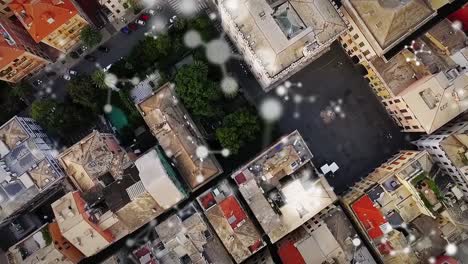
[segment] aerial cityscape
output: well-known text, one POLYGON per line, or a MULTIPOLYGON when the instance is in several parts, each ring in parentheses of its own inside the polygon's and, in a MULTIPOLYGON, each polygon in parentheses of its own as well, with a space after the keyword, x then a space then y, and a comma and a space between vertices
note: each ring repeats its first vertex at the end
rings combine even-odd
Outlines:
POLYGON ((468 264, 468 0, 3 0, 0 7, 0 264, 371 264, 468 264))

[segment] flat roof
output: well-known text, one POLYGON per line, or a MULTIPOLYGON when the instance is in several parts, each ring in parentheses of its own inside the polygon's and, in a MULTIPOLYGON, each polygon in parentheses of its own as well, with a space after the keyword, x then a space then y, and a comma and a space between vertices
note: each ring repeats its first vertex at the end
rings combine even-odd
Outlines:
POLYGON ((152 95, 141 102, 137 106, 145 121, 163 149, 168 157, 174 160, 176 167, 191 189, 195 189, 222 173, 222 169, 214 156, 210 154, 204 159, 197 157, 196 150, 198 146, 208 146, 198 129, 190 118, 189 114, 182 105, 176 95, 171 84, 167 83, 162 86, 152 95))
POLYGON ((235 259, 236 263, 240 263, 259 250, 264 247, 265 244, 261 237, 261 235, 234 195, 232 190, 228 185, 227 181, 224 181, 210 189, 198 197, 197 200, 201 206, 208 220, 211 224, 229 253, 235 259))
POLYGON ((238 43, 251 49, 264 67, 267 73, 272 77, 276 75, 303 57, 304 47, 320 50, 326 44, 333 41, 346 29, 346 25, 339 14, 330 1, 326 0, 285 1, 279 4, 271 5, 266 0, 225 0, 218 3, 222 8, 223 22, 234 23, 244 40, 238 43))
POLYGON ((381 49, 384 50, 392 46, 401 38, 417 29, 428 19, 435 13, 427 3, 423 0, 410 0, 406 1, 394 0, 348 0, 348 1, 357 13, 359 17, 364 23, 366 27, 378 43, 381 49))
POLYGON ((313 156, 298 131, 295 131, 281 139, 251 161, 235 172, 231 176, 237 184, 241 193, 262 227, 274 243, 304 223, 336 200, 336 196, 333 192, 331 187, 323 176, 319 175, 317 171, 311 162, 313 156))

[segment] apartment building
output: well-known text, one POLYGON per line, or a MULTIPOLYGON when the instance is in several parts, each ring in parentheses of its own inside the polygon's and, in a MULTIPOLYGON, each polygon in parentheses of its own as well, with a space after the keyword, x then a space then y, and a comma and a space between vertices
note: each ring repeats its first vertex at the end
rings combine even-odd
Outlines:
POLYGON ((380 57, 373 58, 369 63, 370 68, 374 71, 380 81, 387 89, 390 95, 382 99, 382 103, 395 122, 406 132, 422 132, 430 134, 466 110, 468 105, 466 94, 468 87, 467 54, 467 37, 463 32, 454 30, 449 20, 443 20, 418 39, 413 42, 413 47, 403 50, 387 61, 380 57))
POLYGON ((151 242, 150 251, 141 249, 134 254, 136 258, 140 259, 144 258, 146 252, 151 252, 151 248, 155 248, 155 259, 157 263, 165 264, 178 263, 203 263, 201 264, 215 263, 232 264, 233 262, 220 240, 212 229, 208 224, 193 202, 178 210, 177 214, 174 214, 155 226, 155 230, 157 235, 156 239, 151 242))
POLYGON ((280 239, 303 224, 309 219, 336 200, 336 196, 324 176, 319 173, 311 162, 313 156, 298 131, 293 132, 282 138, 262 153, 236 171, 231 176, 238 186, 240 192, 265 232, 273 243, 280 239))
POLYGON ((56 191, 57 184, 61 182, 64 176, 63 171, 55 157, 55 153, 50 140, 39 125, 32 118, 21 117, 15 116, 0 127, 0 223, 6 222, 12 219, 22 212, 31 208, 40 202, 44 197, 52 192, 56 191))
POLYGON ((443 195, 436 182, 438 177, 444 177, 426 151, 401 151, 356 184, 343 196, 343 201, 352 214, 353 218, 358 222, 359 226, 380 256, 384 263, 418 263, 426 261, 430 257, 442 255, 448 242, 454 243, 459 241, 462 235, 462 230, 447 216, 443 195), (422 241, 431 241, 423 247, 422 241))
POLYGON ((52 0, 13 0, 9 5, 15 15, 29 33, 36 43, 42 42, 64 53, 68 53, 80 40, 80 33, 83 28, 88 25, 87 21, 81 16, 71 0, 62 0, 58 1, 52 0))
POLYGON ((95 254, 108 246, 114 241, 115 237, 114 232, 109 229, 107 223, 102 223, 97 220, 96 215, 100 212, 90 213, 86 207, 86 204, 79 191, 67 193, 67 194, 52 204, 52 208, 61 233, 65 239, 66 239, 81 252, 87 257, 91 256, 95 254))
POLYGON ((367 50, 372 53, 374 52, 378 56, 382 56, 392 48, 431 19, 436 13, 428 2, 424 0, 407 0, 403 1, 395 0, 382 0, 377 1, 369 0, 344 0, 342 4, 347 13, 348 19, 354 21, 353 29, 360 30, 353 33, 359 36, 355 38, 352 34, 352 38, 358 40, 357 43, 364 43, 363 48, 363 52, 367 50))
MULTIPOLYGON (((81 200, 85 209, 81 214, 88 215, 94 224, 93 228, 111 234, 103 239, 98 238, 95 243, 99 248, 94 251, 79 246, 79 237, 64 236, 84 254, 90 256, 95 254, 104 248, 139 228, 170 208, 182 201, 186 196, 185 191, 176 178, 176 174, 160 149, 156 148, 151 149, 139 156, 135 156, 134 161, 130 160, 129 155, 119 144, 114 135, 95 131, 71 147, 62 152, 58 158, 73 185, 80 191, 72 195, 81 197, 74 200, 81 200)), ((63 228, 61 222, 57 220, 61 229, 66 229, 66 223, 63 228)), ((69 234, 75 234, 71 230, 69 234)))
POLYGON ((44 68, 47 64, 51 63, 50 59, 42 49, 34 41, 23 28, 15 24, 6 18, 0 18, 0 29, 2 33, 0 39, 0 80, 16 83, 27 77, 32 75, 44 68))
POLYGON ((278 254, 283 264, 305 264, 328 263, 345 264, 349 263, 376 264, 377 262, 371 254, 369 249, 361 239, 357 231, 353 226, 350 220, 339 205, 331 204, 322 210, 298 228, 294 230, 276 243, 278 250, 278 254))
POLYGON ((109 10, 109 14, 108 18, 110 22, 120 19, 126 15, 129 10, 131 10, 131 5, 128 0, 99 0, 99 4, 109 10))
POLYGON ((458 123, 449 124, 441 128, 432 134, 424 136, 418 140, 413 142, 421 150, 427 151, 442 170, 453 179, 456 183, 460 191, 468 198, 468 159, 466 155, 468 148, 468 122, 456 122, 458 123))
POLYGON ((152 134, 156 137, 165 154, 173 160, 176 167, 190 188, 194 190, 198 188, 223 172, 221 167, 213 154, 209 152, 202 155, 196 151, 201 147, 208 147, 202 135, 191 119, 189 114, 180 102, 175 93, 173 85, 166 83, 148 97, 137 104, 137 108, 150 129, 152 134))
POLYGON ((240 263, 250 257, 263 248, 267 244, 262 240, 261 232, 257 229, 236 197, 234 191, 225 179, 196 198, 201 207, 206 217, 217 234, 223 244, 236 263, 240 263))
POLYGON ((53 263, 72 264, 76 264, 85 257, 77 248, 76 248, 67 241, 61 234, 57 223, 46 224, 46 225, 31 234, 15 245, 9 248, 8 253, 7 251, 8 264, 48 264, 53 263))
POLYGON ((261 85, 267 91, 275 84, 287 78, 304 67, 327 51, 331 43, 337 39, 346 29, 346 25, 333 1, 324 0, 314 1, 289 1, 283 0, 279 1, 253 0, 245 1, 223 0, 218 2, 222 26, 237 46, 240 52, 261 85))

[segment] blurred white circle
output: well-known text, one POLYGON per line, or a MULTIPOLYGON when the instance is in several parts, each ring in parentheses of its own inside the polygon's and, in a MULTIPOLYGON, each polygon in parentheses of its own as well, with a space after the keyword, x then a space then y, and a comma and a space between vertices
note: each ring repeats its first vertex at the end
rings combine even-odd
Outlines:
POLYGON ((197 31, 193 30, 189 30, 184 36, 184 43, 187 47, 191 48, 195 48, 199 46, 203 43, 202 39, 200 35, 197 31))
POLYGON ((352 244, 357 247, 357 246, 361 245, 361 240, 360 239, 356 237, 356 239, 355 237, 352 241, 352 244))
POLYGON ((225 77, 221 82, 221 88, 224 94, 229 95, 235 95, 238 91, 238 84, 236 80, 234 78, 230 77, 225 77))
POLYGON ((137 85, 140 83, 140 78, 135 76, 136 77, 133 77, 130 81, 132 84, 136 86, 137 85))
POLYGON ((104 82, 106 86, 111 88, 115 88, 118 81, 118 80, 117 76, 111 73, 106 73, 104 78, 104 82))
POLYGON ((218 39, 211 41, 207 44, 206 49, 206 53, 207 59, 211 62, 215 64, 222 64, 226 63, 229 59, 231 55, 231 51, 229 46, 225 40, 221 39, 218 39))
POLYGON ((282 96, 286 95, 287 91, 286 87, 282 85, 280 85, 276 88, 276 92, 278 96, 282 96))
POLYGON ((457 20, 455 20, 454 22, 453 20, 452 27, 453 29, 459 31, 461 31, 463 29, 463 25, 461 21, 457 20))
POLYGON ((280 101, 274 98, 267 98, 261 103, 260 108, 260 115, 265 121, 269 122, 273 122, 281 118, 283 111, 283 107, 280 101))
POLYGON ((198 158, 203 159, 207 158, 209 154, 209 149, 205 146, 198 146, 196 149, 196 154, 198 158))
POLYGON ((448 243, 446 247, 445 248, 446 254, 449 256, 453 256, 457 253, 458 249, 456 245, 452 243, 448 243))
POLYGON ((106 113, 110 113, 112 110, 112 105, 108 104, 104 105, 104 112, 106 113))
POLYGON ((179 0, 179 9, 182 14, 186 16, 191 16, 197 13, 198 2, 195 0, 179 0))
POLYGON ((227 148, 223 149, 221 152, 221 154, 223 157, 227 157, 231 154, 230 153, 229 149, 225 149, 227 148))
POLYGON ((197 175, 196 177, 196 181, 197 183, 201 183, 205 180, 204 179, 203 175, 197 175))

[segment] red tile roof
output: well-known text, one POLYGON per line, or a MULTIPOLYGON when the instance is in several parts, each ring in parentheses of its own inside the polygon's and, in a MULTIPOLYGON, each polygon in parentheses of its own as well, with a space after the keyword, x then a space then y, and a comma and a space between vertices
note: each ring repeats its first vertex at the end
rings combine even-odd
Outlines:
POLYGON ((458 260, 452 257, 448 256, 440 256, 436 258, 436 264, 462 264, 458 260))
POLYGON ((301 254, 298 249, 294 246, 294 244, 288 241, 287 242, 281 245, 278 251, 278 253, 280 257, 283 264, 306 264, 301 254))
POLYGON ((448 16, 449 20, 454 21, 459 21, 462 23, 464 32, 465 31, 468 31, 468 5, 466 5, 448 16))
POLYGON ((13 0, 9 5, 9 6, 28 31, 34 40, 38 43, 48 36, 48 35, 68 21, 79 12, 78 11, 70 0, 13 0))
POLYGON ((61 232, 57 223, 53 222, 54 223, 49 224, 48 228, 51 235, 51 237, 54 242, 54 247, 62 253, 69 261, 73 263, 77 263, 83 259, 84 255, 75 247, 67 240, 62 236, 61 232))
POLYGON ((0 20, 1 27, 0 25, 0 34, 2 35, 0 38, 0 69, 11 63, 25 52, 25 50, 16 45, 11 45, 6 39, 10 39, 16 42, 15 37, 15 32, 9 28, 17 26, 11 23, 4 18, 0 20))
POLYGON ((244 211, 238 202, 234 197, 235 196, 229 196, 224 200, 219 203, 219 205, 225 217, 231 225, 232 229, 236 229, 239 223, 246 219, 247 217, 244 211))
POLYGON ((375 208, 373 203, 370 198, 366 195, 364 195, 352 205, 352 209, 366 230, 369 236, 373 239, 383 236, 383 232, 380 227, 387 222, 381 212, 376 208, 375 208))

